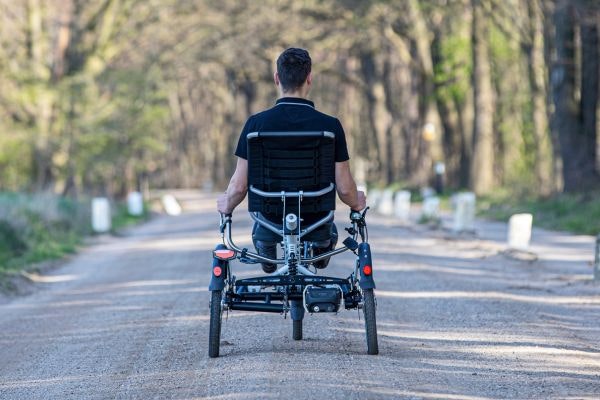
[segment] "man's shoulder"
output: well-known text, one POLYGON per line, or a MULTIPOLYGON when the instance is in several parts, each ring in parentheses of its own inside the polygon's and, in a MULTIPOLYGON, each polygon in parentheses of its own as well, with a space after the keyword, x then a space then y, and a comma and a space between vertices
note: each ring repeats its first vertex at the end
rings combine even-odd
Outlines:
POLYGON ((249 116, 246 122, 246 127, 250 127, 262 121, 267 120, 270 118, 273 111, 273 107, 270 108, 259 112, 258 112, 249 116))
POLYGON ((319 116, 321 118, 330 123, 339 124, 340 122, 338 118, 332 115, 328 114, 325 113, 318 110, 315 110, 315 111, 319 116))
POLYGON ((338 136, 340 135, 344 135, 344 130, 341 121, 336 117, 328 114, 322 113, 320 113, 324 116, 322 117, 324 122, 323 126, 328 130, 329 130, 338 136))

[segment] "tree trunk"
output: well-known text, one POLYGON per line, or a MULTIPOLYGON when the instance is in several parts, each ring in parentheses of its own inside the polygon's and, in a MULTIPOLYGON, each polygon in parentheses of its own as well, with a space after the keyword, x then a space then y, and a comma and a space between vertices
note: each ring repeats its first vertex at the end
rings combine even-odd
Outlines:
POLYGON ((471 167, 471 187, 477 194, 485 194, 492 190, 494 183, 494 135, 493 120, 494 102, 491 81, 488 41, 488 29, 485 16, 479 0, 472 0, 471 5, 473 16, 471 36, 473 69, 472 80, 474 99, 473 134, 473 155, 471 167))
POLYGON ((595 169, 597 162, 597 128, 598 124, 597 117, 597 112, 599 100, 600 87, 599 83, 600 67, 600 50, 599 29, 600 7, 591 5, 582 7, 580 14, 582 19, 581 24, 581 94, 580 107, 581 113, 582 133, 586 151, 585 158, 587 161, 586 168, 590 169, 589 174, 594 178, 598 177, 595 169))
POLYGON ((540 195, 548 195, 554 191, 553 175, 552 170, 553 166, 551 141, 548 124, 546 104, 547 92, 545 81, 544 58, 544 32, 542 24, 542 13, 541 6, 538 0, 527 1, 527 6, 530 42, 525 48, 526 62, 528 70, 528 77, 531 93, 533 131, 534 135, 536 156, 535 161, 535 171, 538 182, 540 195))
MULTIPOLYGON (((579 117, 580 109, 580 104, 577 100, 576 91, 575 22, 575 7, 567 0, 558 0, 555 7, 554 14, 556 59, 552 67, 551 82, 555 111, 553 118, 553 125, 558 134, 563 162, 564 191, 570 192, 587 189, 588 185, 594 182, 595 166, 593 155, 589 148, 592 139, 584 134, 582 121, 579 117)), ((594 82, 587 82, 588 77, 582 75, 583 87, 594 82)))
POLYGON ((373 144, 377 151, 377 163, 376 168, 379 172, 378 180, 382 183, 386 183, 382 173, 386 167, 387 163, 386 138, 386 128, 380 116, 382 109, 385 109, 385 104, 382 104, 383 98, 381 97, 385 95, 382 83, 377 81, 377 71, 373 53, 363 53, 360 58, 361 64, 361 73, 365 82, 365 97, 367 113, 370 127, 372 134, 370 139, 373 140, 373 144))

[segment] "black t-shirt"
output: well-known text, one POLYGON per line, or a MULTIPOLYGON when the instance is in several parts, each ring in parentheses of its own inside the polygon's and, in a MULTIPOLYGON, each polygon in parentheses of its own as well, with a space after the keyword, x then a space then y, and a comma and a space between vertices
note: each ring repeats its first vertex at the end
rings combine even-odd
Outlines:
POLYGON ((312 101, 300 98, 285 97, 277 100, 276 105, 269 109, 254 115, 248 119, 241 133, 235 153, 240 158, 247 159, 247 142, 246 137, 248 133, 257 132, 305 131, 328 131, 335 134, 335 161, 340 162, 347 161, 349 158, 344 130, 339 120, 336 118, 320 112, 316 110, 312 101))
MULTIPOLYGON (((340 121, 336 118, 316 110, 312 101, 300 98, 285 97, 277 100, 276 105, 269 109, 254 115, 248 119, 241 133, 235 153, 240 158, 247 159, 247 134, 254 132, 315 131, 327 131, 335 134, 335 162, 341 162, 349 160, 345 133, 340 121)), ((331 224, 326 225, 309 234, 309 240, 324 240, 330 237, 331 224)), ((259 225, 255 232, 256 239, 260 240, 271 241, 277 240, 277 236, 259 225)), ((303 215, 303 220, 310 224, 323 217, 326 213, 303 215)), ((270 216, 265 216, 271 220, 270 216)))

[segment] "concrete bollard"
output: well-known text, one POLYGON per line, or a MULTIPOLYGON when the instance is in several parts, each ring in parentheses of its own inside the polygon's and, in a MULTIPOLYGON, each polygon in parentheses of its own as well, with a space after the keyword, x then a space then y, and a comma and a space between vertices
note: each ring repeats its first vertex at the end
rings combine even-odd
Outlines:
POLYGON ((107 198, 92 198, 92 228, 94 232, 99 233, 104 233, 110 231, 111 227, 111 215, 110 204, 107 198))
POLYGON ((369 206, 374 210, 378 210, 378 205, 381 198, 382 193, 381 191, 377 189, 372 189, 374 190, 371 190, 369 195, 367 199, 368 206, 369 206))
POLYGON ((144 211, 144 207, 142 194, 139 192, 132 192, 128 194, 127 200, 128 212, 131 216, 141 216, 144 211))
POLYGON ((600 281, 600 234, 599 234, 596 239, 595 253, 594 274, 594 280, 596 281, 600 281))
POLYGON ((168 194, 163 196, 162 197, 162 203, 166 213, 169 215, 173 216, 177 216, 181 214, 182 212, 182 208, 179 203, 173 195, 168 194))
POLYGON ((474 229, 475 211, 476 197, 474 193, 470 192, 456 194, 453 199, 454 214, 453 223, 453 232, 473 231, 474 229))
POLYGON ((421 217, 429 219, 435 219, 439 218, 439 212, 440 198, 433 196, 429 197, 426 197, 423 202, 422 205, 421 217))
POLYGON ((423 199, 424 199, 435 196, 435 194, 436 194, 434 189, 430 187, 424 187, 420 189, 420 192, 423 199))
POLYGON ((521 214, 516 214, 510 217, 508 229, 508 245, 510 248, 522 250, 527 250, 531 239, 532 223, 533 218, 532 214, 526 213, 521 214))
POLYGON ((382 192, 378 206, 378 212, 384 215, 389 216, 393 215, 394 211, 394 206, 393 201, 394 193, 391 189, 387 189, 382 192))
POLYGON ((404 190, 396 193, 394 200, 394 215, 402 221, 408 221, 410 214, 410 206, 411 192, 404 190))

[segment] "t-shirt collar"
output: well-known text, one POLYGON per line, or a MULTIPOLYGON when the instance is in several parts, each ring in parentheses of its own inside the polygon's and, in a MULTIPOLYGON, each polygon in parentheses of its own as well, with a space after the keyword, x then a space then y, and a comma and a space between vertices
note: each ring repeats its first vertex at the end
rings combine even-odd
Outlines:
POLYGON ((282 98, 281 98, 276 101, 276 105, 300 105, 309 106, 315 109, 314 102, 311 101, 303 98, 289 97, 284 97, 282 98))

